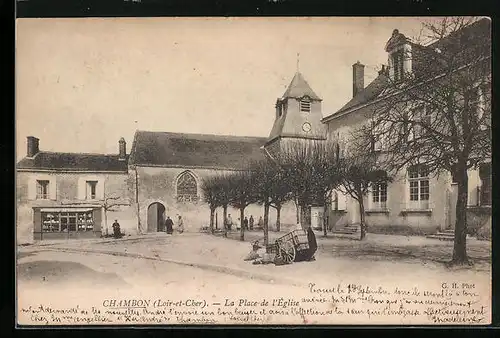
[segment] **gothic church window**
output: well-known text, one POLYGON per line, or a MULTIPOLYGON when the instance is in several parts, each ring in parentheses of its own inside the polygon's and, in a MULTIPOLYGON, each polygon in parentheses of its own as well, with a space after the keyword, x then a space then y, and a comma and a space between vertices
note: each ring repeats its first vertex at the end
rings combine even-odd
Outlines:
POLYGON ((177 200, 180 202, 190 202, 198 200, 197 187, 197 183, 195 177, 189 172, 185 172, 177 179, 177 200))

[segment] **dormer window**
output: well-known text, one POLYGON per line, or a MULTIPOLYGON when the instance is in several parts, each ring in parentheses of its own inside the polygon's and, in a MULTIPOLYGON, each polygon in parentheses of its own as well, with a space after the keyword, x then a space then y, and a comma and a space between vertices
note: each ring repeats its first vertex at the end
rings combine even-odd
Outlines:
POLYGON ((310 112, 311 110, 311 100, 307 97, 305 97, 300 100, 300 111, 303 112, 310 112))

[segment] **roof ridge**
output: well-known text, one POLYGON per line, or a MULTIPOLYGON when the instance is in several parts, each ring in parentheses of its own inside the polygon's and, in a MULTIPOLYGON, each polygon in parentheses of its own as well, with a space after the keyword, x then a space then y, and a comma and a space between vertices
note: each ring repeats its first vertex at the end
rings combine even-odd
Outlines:
MULTIPOLYGON (((115 154, 97 153, 79 152, 62 152, 44 151, 39 151, 35 156, 39 154, 59 154, 78 155, 86 155, 105 156, 119 156, 119 154, 115 154)), ((130 154, 126 154, 127 156, 130 154)))
POLYGON ((264 136, 248 136, 224 134, 212 134, 198 133, 180 132, 158 131, 142 131, 138 130, 137 133, 148 133, 155 134, 153 133, 159 134, 180 135, 178 136, 185 135, 196 136, 217 137, 239 138, 254 139, 266 139, 266 137, 264 136))

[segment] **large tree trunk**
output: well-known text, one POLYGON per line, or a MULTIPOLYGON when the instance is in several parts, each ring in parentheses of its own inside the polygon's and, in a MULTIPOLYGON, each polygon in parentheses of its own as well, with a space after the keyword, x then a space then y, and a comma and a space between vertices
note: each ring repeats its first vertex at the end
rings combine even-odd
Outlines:
POLYGON ((245 208, 243 207, 244 208, 240 208, 240 241, 244 241, 244 235, 245 227, 243 223, 244 217, 244 212, 245 208))
POLYGON ((308 206, 304 206, 304 205, 300 207, 301 213, 301 218, 300 222, 303 229, 306 230, 311 226, 311 222, 310 217, 307 216, 310 214, 310 207, 308 206))
POLYGON ((270 206, 268 202, 264 204, 264 230, 263 228, 264 234, 264 245, 266 249, 266 253, 267 252, 267 248, 269 241, 268 232, 269 234, 269 208, 270 206))
POLYGON ((358 199, 360 216, 360 240, 363 240, 366 236, 366 232, 365 213, 364 202, 362 197, 358 199))
POLYGON ((214 220, 215 208, 211 208, 210 211, 210 231, 213 235, 214 231, 214 220))
POLYGON ((223 208, 223 221, 224 237, 227 237, 228 230, 227 227, 227 210, 228 206, 226 205, 224 205, 223 208))
POLYGON ((462 166, 463 169, 459 169, 455 176, 458 184, 458 193, 456 207, 456 217, 454 239, 454 243, 452 263, 458 265, 469 264, 466 248, 467 222, 467 215, 466 215, 468 195, 468 177, 466 167, 462 166))
POLYGON ((280 232, 280 225, 281 211, 281 207, 283 207, 279 204, 277 205, 276 206, 276 232, 280 232))

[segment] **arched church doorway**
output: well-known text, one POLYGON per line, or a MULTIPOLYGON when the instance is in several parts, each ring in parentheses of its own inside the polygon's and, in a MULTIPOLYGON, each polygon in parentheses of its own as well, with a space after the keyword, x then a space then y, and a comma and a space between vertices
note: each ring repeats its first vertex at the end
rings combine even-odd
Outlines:
POLYGON ((147 219, 147 232, 158 232, 163 231, 164 224, 165 210, 164 205, 158 202, 153 202, 155 203, 150 204, 148 208, 147 219))

